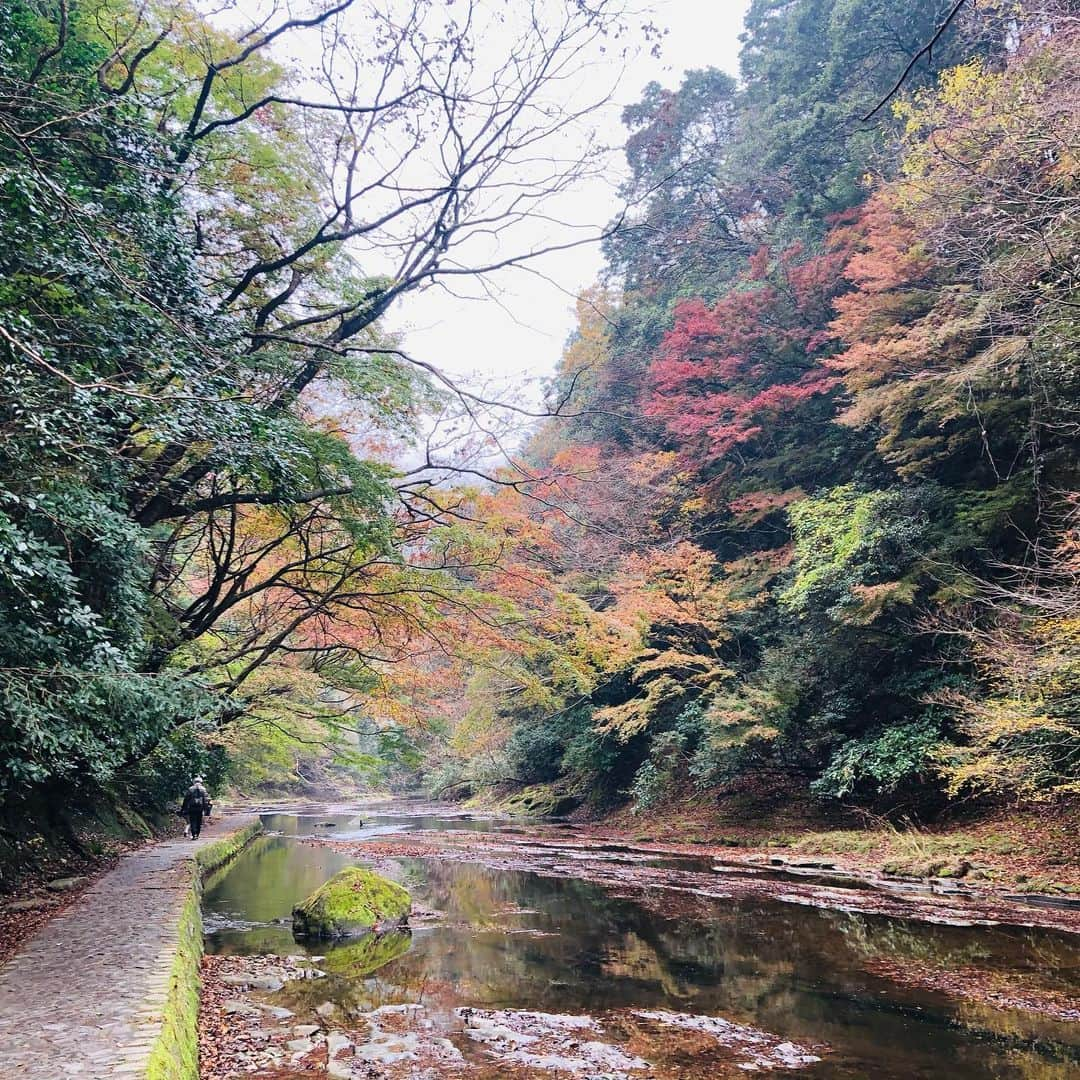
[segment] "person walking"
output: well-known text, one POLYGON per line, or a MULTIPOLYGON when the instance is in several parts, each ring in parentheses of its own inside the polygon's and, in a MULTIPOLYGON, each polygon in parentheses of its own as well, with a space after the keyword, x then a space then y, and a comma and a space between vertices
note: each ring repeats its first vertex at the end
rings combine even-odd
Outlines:
POLYGON ((196 776, 185 795, 180 813, 188 820, 191 839, 195 839, 199 837, 204 816, 209 817, 213 808, 208 791, 201 776, 196 776))

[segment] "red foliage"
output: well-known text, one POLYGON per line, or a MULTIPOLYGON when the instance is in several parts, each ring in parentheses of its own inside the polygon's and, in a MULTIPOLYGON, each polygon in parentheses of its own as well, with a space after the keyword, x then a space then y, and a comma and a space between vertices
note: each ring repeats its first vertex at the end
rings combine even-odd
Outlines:
POLYGON ((804 260, 801 244, 780 253, 766 282, 769 250, 758 250, 741 285, 720 298, 711 308, 698 298, 677 305, 672 329, 666 335, 650 368, 643 408, 647 416, 661 420, 689 457, 698 461, 719 459, 736 446, 750 442, 811 399, 829 392, 841 381, 823 365, 818 354, 834 338, 829 329, 833 297, 846 286, 843 271, 850 252, 843 236, 824 254, 804 260))
POLYGON ((904 373, 922 371, 942 349, 929 333, 914 332, 932 294, 933 262, 920 245, 914 226, 879 193, 866 202, 849 220, 834 228, 829 238, 851 251, 843 274, 854 289, 834 301, 836 315, 830 327, 835 338, 845 343, 844 351, 828 360, 828 367, 841 374, 853 394, 904 373))

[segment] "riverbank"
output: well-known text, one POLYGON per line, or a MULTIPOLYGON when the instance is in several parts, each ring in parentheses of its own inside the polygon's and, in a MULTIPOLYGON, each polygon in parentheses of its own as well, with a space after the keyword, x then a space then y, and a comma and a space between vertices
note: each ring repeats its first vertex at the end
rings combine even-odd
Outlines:
MULTIPOLYGON (((0 966, 9 960, 23 943, 53 919, 71 908, 89 889, 117 867, 123 857, 162 842, 179 838, 183 830, 183 820, 173 814, 155 816, 140 814, 117 799, 101 796, 47 812, 39 805, 25 807, 0 822, 0 966)), ((230 798, 219 805, 219 814, 228 814, 232 820, 251 819, 264 809, 312 805, 312 801, 290 794, 274 799, 230 798)), ((332 800, 349 798, 352 804, 388 801, 389 795, 367 793, 356 795, 332 792, 332 800)))
MULTIPOLYGON (((891 819, 854 808, 809 799, 787 789, 762 793, 688 797, 637 812, 628 806, 599 816, 578 805, 565 818, 585 835, 612 841, 661 845, 680 850, 713 852, 734 859, 777 859, 794 862, 825 858, 839 868, 856 874, 964 880, 1009 893, 1038 893, 1080 898, 1080 798, 1061 798, 1036 804, 960 810, 932 824, 919 824, 903 818, 891 819)), ((550 806, 560 801, 546 788, 527 788, 503 798, 476 798, 463 805, 477 814, 507 814, 528 819, 528 806, 550 806)))
POLYGON ((730 858, 775 858, 796 862, 825 856, 839 868, 861 874, 961 880, 986 888, 1013 893, 1051 893, 1066 897, 1080 894, 1080 800, 1059 800, 1042 804, 999 809, 931 825, 898 824, 870 815, 827 815, 812 803, 764 807, 736 803, 725 805, 685 803, 677 807, 659 808, 641 816, 626 809, 585 827, 599 836, 703 848, 730 858))

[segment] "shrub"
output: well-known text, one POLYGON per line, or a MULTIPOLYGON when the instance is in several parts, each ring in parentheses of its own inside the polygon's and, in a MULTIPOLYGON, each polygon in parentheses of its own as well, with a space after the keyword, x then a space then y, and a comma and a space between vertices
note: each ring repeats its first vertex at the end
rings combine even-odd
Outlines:
POLYGON ((929 717, 912 722, 900 724, 849 742, 834 754, 822 774, 810 787, 817 794, 835 798, 859 797, 872 799, 900 794, 908 789, 923 785, 935 771, 934 759, 936 751, 942 741, 942 732, 935 719, 929 717))

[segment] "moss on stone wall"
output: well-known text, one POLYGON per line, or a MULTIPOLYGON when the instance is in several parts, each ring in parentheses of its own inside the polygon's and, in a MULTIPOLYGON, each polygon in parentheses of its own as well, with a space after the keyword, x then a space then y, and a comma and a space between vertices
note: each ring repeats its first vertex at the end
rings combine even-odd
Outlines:
POLYGON ((168 993, 163 1012, 161 1029, 152 1049, 144 1080, 198 1080, 198 1019, 201 985, 201 960, 203 953, 203 931, 201 915, 202 882, 206 875, 231 860, 263 829, 259 822, 255 822, 200 849, 194 856, 191 888, 182 908, 178 930, 178 946, 171 973, 168 993))
POLYGON ((203 877, 225 865, 250 843, 252 839, 263 832, 261 823, 257 821, 197 851, 195 855, 195 861, 203 877))
POLYGON ((198 1080, 198 1016, 201 985, 202 925, 199 890, 197 878, 184 905, 179 924, 179 942, 170 978, 170 984, 160 1032, 152 1050, 146 1073, 146 1080, 198 1080))

